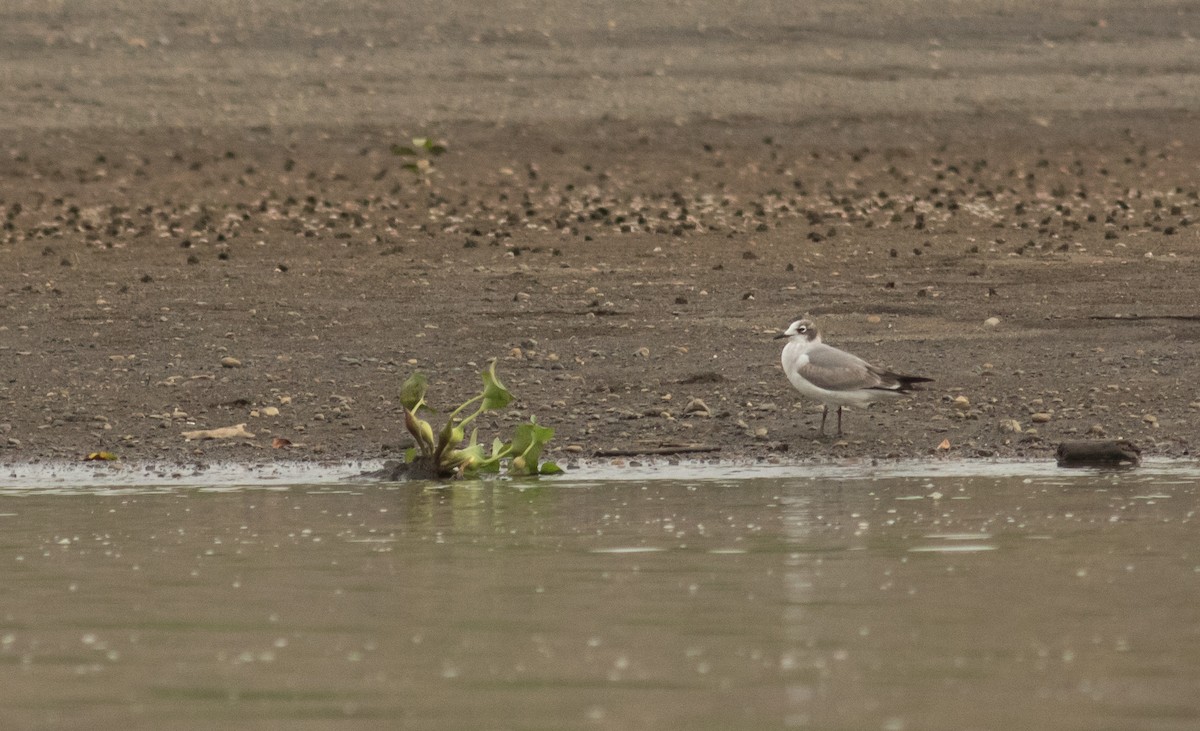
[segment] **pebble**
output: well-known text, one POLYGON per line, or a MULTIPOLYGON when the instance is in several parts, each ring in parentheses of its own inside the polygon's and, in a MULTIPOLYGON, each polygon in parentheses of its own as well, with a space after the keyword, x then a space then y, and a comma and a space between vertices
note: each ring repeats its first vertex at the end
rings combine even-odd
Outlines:
POLYGON ((646 347, 640 347, 635 353, 638 357, 648 358, 650 354, 650 350, 646 347))
POLYGON ((1099 424, 1094 424, 1089 428, 1088 433, 1095 436, 1103 436, 1106 434, 1106 430, 1103 425, 1099 424))
POLYGON ((1031 415, 1031 421, 1034 423, 1048 423, 1052 418, 1052 414, 1048 412, 1038 412, 1031 415))
POLYGON ((877 324, 881 323, 882 319, 879 315, 875 315, 868 316, 866 321, 870 324, 877 324))
POLYGON ((279 415, 280 411, 277 407, 269 406, 262 409, 261 412, 264 416, 273 417, 279 415))
POLYGON ((998 427, 1001 432, 1012 433, 1022 433, 1022 427, 1020 422, 1014 419, 1007 419, 999 422, 998 427))
POLYGON ((710 409, 704 401, 698 398, 692 398, 684 408, 683 413, 688 414, 694 414, 702 416, 710 416, 710 409))
POLYGON ((576 444, 570 444, 565 447, 565 451, 572 453, 582 453, 584 449, 582 445, 576 444))
POLYGON ((754 430, 754 438, 760 440, 767 440, 768 436, 768 429, 764 427, 759 427, 754 430))
POLYGON ((970 408, 970 401, 968 397, 960 395, 954 399, 953 404, 956 409, 962 410, 966 410, 970 408))
POLYGON ((990 317, 985 320, 983 324, 989 327, 994 327, 1000 325, 1000 319, 996 317, 990 317))
POLYGON ((242 364, 240 360, 231 356, 226 356, 219 361, 223 368, 236 368, 241 367, 242 364))
POLYGON ((1153 427, 1157 428, 1159 424, 1158 418, 1152 414, 1146 414, 1142 417, 1142 421, 1153 427))

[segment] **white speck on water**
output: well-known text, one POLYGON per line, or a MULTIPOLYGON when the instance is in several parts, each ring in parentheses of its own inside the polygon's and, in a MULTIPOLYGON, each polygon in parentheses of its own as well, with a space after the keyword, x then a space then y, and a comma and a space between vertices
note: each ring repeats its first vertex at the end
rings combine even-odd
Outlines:
POLYGON ((983 552, 996 550, 997 546, 989 544, 946 544, 948 545, 926 546, 920 546, 909 548, 908 552, 927 553, 962 553, 983 552))
POLYGON ((659 547, 640 546, 638 547, 618 547, 593 549, 589 552, 600 554, 625 554, 640 553, 661 552, 667 550, 659 547))

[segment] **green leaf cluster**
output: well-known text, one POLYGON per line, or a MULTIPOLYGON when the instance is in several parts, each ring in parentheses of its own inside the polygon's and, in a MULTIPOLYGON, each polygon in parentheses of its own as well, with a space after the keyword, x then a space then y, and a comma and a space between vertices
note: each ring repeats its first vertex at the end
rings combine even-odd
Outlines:
POLYGON ((428 137, 414 137, 412 141, 412 146, 397 144, 390 145, 391 154, 410 159, 401 166, 417 174, 424 174, 432 171, 432 158, 439 156, 447 152, 448 148, 444 142, 440 142, 428 137))
POLYGON ((472 476, 482 473, 499 472, 503 468, 513 475, 548 475, 561 473, 562 469, 552 462, 540 462, 541 453, 554 434, 554 430, 536 423, 531 416, 529 423, 518 425, 510 442, 494 438, 489 452, 478 441, 477 428, 472 430, 466 444, 466 427, 482 413, 504 408, 512 402, 513 396, 495 374, 496 362, 493 358, 481 374, 483 386, 479 394, 456 407, 448 416, 444 425, 436 434, 432 425, 421 417, 421 411, 432 411, 424 401, 429 380, 420 372, 413 373, 401 387, 400 400, 405 412, 405 426, 415 441, 415 446, 406 453, 406 460, 411 463, 418 463, 434 476, 441 478, 472 476), (465 416, 460 416, 473 405, 475 410, 465 416))

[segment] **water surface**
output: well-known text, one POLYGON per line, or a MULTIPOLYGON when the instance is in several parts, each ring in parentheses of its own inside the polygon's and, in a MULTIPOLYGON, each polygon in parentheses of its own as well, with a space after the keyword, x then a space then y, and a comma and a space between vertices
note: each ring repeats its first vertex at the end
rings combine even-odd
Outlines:
POLYGON ((0 703, 5 728, 331 728, 480 729, 1193 729, 1200 719, 1200 541, 1196 532, 1197 472, 1169 467, 1122 473, 1063 472, 1023 467, 1016 476, 930 470, 722 470, 695 466, 670 472, 583 473, 557 480, 390 486, 313 479, 314 484, 143 476, 82 480, 76 472, 50 479, 11 474, 0 485, 0 663, 5 668, 0 703))

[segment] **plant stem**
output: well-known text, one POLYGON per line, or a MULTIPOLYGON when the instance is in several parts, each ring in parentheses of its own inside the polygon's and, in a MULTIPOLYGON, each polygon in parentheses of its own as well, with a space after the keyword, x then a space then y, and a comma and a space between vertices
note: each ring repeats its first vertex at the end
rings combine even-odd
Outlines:
POLYGON ((484 398, 484 394, 481 393, 475 397, 463 403, 452 412, 448 417, 448 421, 453 421, 458 414, 466 407, 484 398))

